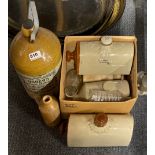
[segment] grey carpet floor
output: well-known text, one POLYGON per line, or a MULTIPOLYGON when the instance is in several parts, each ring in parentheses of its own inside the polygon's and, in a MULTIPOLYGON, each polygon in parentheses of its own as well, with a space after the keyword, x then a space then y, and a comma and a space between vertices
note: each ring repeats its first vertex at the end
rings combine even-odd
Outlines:
MULTIPOLYGON (((145 96, 139 97, 131 113, 132 113, 134 117, 135 123, 132 140, 128 147, 110 147, 106 148, 102 147, 98 148, 68 148, 66 144, 66 139, 65 135, 61 137, 56 129, 51 129, 45 126, 43 123, 36 104, 32 99, 28 97, 15 72, 12 66, 9 61, 9 100, 8 109, 9 123, 8 127, 9 145, 9 155, 36 155, 34 154, 42 155, 55 155, 59 154, 70 155, 94 155, 98 154, 107 155, 123 154, 132 155, 146 155, 147 147, 147 109, 147 97, 145 96)), ((146 63, 147 65, 146 56, 147 58, 146 49, 146 1, 138 0, 127 0, 126 7, 125 11, 122 17, 116 25, 110 30, 103 34, 116 35, 136 35, 138 39, 138 71, 142 70, 146 71, 146 63)), ((9 43, 11 40, 9 37, 9 43)))

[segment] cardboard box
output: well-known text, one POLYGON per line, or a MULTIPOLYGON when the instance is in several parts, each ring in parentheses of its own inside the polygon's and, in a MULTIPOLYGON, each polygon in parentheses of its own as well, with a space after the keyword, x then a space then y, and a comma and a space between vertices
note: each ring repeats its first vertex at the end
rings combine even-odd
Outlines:
POLYGON ((60 106, 62 114, 62 116, 67 116, 68 114, 75 113, 97 113, 101 112, 108 113, 129 113, 132 109, 136 101, 138 96, 137 89, 137 40, 135 36, 114 36, 112 37, 113 41, 132 42, 134 43, 134 55, 132 67, 130 74, 130 75, 127 76, 128 82, 129 80, 131 95, 131 99, 121 102, 89 102, 77 101, 73 101, 65 100, 64 88, 65 84, 66 68, 66 51, 68 50, 73 51, 75 48, 77 40, 78 41, 88 41, 99 40, 101 36, 67 36, 65 39, 64 45, 63 58, 61 71, 60 90, 60 98, 59 96, 60 102, 60 106))

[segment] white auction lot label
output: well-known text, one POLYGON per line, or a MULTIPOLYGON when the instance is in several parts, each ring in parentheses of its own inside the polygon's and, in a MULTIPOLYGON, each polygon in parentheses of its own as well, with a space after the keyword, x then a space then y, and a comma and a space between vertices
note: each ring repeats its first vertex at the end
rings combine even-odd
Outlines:
POLYGON ((42 57, 41 52, 40 51, 36 51, 34 52, 29 54, 29 59, 32 61, 36 60, 42 57))

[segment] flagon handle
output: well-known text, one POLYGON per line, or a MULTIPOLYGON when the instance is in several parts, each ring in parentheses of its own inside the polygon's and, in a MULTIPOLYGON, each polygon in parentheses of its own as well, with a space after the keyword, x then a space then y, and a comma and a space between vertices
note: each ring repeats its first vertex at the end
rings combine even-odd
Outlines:
POLYGON ((34 28, 32 34, 31 32, 30 41, 31 42, 35 41, 36 35, 38 31, 39 27, 39 22, 38 15, 35 3, 35 1, 30 1, 29 4, 28 15, 28 19, 31 19, 32 20, 34 24, 34 28))

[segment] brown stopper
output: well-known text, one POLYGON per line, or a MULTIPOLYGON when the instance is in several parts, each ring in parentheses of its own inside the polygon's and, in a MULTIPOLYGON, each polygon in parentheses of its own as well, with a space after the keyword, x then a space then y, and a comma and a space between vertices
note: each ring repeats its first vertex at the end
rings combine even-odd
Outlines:
POLYGON ((105 126, 108 121, 108 116, 106 114, 102 113, 98 114, 97 113, 94 119, 94 123, 97 127, 101 127, 105 126))

